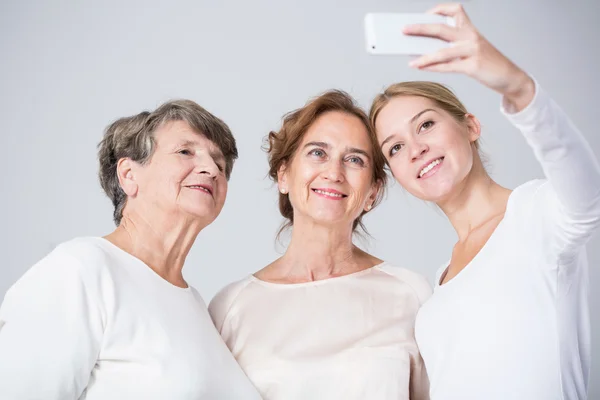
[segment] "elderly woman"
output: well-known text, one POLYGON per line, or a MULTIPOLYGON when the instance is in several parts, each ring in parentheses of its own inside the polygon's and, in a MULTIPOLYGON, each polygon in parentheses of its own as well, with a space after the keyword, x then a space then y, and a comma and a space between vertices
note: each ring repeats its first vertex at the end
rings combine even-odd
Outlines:
POLYGON ((254 399, 259 397, 215 330, 203 301, 198 292, 187 284, 182 274, 185 259, 199 232, 219 216, 226 197, 228 181, 237 152, 235 141, 228 127, 220 120, 193 102, 184 100, 166 103, 154 111, 120 119, 109 126, 99 147, 100 179, 103 188, 114 204, 115 231, 104 237, 80 237, 62 244, 31 268, 8 292, 0 309, 0 398, 4 400, 21 399, 254 399))
POLYGON ((367 116, 346 93, 331 90, 287 116, 280 131, 269 135, 270 176, 279 185, 279 209, 291 228, 291 240, 284 255, 256 273, 221 290, 209 306, 212 318, 228 346, 264 399, 427 399, 428 382, 413 334, 416 311, 430 294, 430 287, 423 278, 405 269, 394 267, 359 249, 352 241, 354 231, 363 224, 361 218, 379 202, 385 180, 384 161, 367 116))

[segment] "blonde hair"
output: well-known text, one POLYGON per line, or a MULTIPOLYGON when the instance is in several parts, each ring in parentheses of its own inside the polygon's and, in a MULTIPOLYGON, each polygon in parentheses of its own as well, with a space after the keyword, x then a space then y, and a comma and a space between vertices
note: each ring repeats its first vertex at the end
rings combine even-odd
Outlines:
MULTIPOLYGON (((372 104, 369 115, 370 122, 374 130, 377 117, 380 112, 393 98, 403 96, 417 96, 429 99, 436 103, 438 106, 447 112, 459 123, 465 123, 468 112, 466 108, 463 104, 449 88, 439 83, 427 81, 407 81, 393 84, 388 87, 381 93, 376 96, 372 104)), ((475 149, 479 150, 479 143, 478 140, 474 142, 475 149)))

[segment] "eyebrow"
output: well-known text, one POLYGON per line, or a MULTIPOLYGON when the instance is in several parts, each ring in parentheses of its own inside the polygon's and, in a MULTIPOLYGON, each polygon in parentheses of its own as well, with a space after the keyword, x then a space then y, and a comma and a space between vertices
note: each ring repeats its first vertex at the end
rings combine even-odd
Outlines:
MULTIPOLYGON (((360 154, 369 159, 371 159, 371 157, 368 152, 362 149, 351 147, 346 147, 345 152, 350 153, 355 153, 360 154)), ((305 148, 312 146, 314 146, 321 147, 325 149, 329 149, 331 147, 328 143, 324 142, 322 142, 313 141, 305 144, 304 147, 305 148)))
MULTIPOLYGON (((428 108, 421 111, 415 115, 410 119, 409 123, 414 123, 419 117, 425 113, 430 111, 437 112, 437 111, 431 108, 428 108)), ((390 135, 384 140, 380 146, 381 150, 383 148, 385 144, 392 140, 395 135, 393 134, 391 135, 390 135)))
MULTIPOLYGON (((220 161, 225 161, 225 158, 221 150, 217 148, 216 150, 209 149, 209 154, 213 160, 220 161)), ((193 140, 188 139, 181 142, 178 146, 185 147, 191 147, 198 146, 198 142, 193 140)))
POLYGON ((178 143, 177 146, 186 147, 188 146, 193 147, 199 144, 196 141, 188 139, 178 143))
POLYGON ((221 151, 210 151, 209 154, 215 161, 220 161, 225 162, 226 160, 224 156, 221 151))

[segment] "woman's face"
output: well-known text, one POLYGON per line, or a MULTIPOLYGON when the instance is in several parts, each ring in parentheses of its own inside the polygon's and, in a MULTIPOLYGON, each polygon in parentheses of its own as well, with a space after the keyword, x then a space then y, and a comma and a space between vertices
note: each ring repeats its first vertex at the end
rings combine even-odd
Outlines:
POLYGON ((432 100, 417 96, 400 96, 392 99, 380 112, 376 120, 376 129, 378 140, 395 179, 411 194, 423 200, 439 203, 451 196, 457 186, 466 179, 472 169, 474 157, 474 149, 473 144, 479 136, 479 122, 468 113, 466 123, 460 123, 432 100))
POLYGON ((335 111, 322 114, 306 132, 290 163, 279 170, 279 188, 289 193, 289 198, 293 208, 295 225, 302 218, 321 224, 345 224, 351 226, 356 218, 375 200, 379 187, 373 180, 373 151, 367 129, 358 117, 342 112, 335 111))
POLYGON ((225 160, 220 149, 203 135, 195 131, 184 121, 171 121, 158 128, 154 134, 155 150, 149 162, 132 169, 137 185, 136 201, 144 203, 143 209, 170 215, 203 220, 207 226, 219 215, 225 201, 228 185, 225 175, 225 160))

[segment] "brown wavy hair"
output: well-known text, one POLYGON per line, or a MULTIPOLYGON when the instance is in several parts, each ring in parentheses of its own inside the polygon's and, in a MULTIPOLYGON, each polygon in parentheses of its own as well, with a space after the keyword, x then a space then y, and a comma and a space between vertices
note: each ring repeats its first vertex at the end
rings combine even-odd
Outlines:
MULTIPOLYGON (((304 136, 313 123, 323 114, 336 111, 355 116, 362 122, 368 134, 372 150, 372 176, 373 182, 381 182, 381 187, 373 204, 372 209, 379 204, 384 194, 387 177, 385 169, 385 159, 379 148, 376 136, 369 122, 368 116, 365 112, 348 93, 340 90, 330 90, 310 100, 302 107, 284 115, 283 123, 279 131, 271 131, 266 138, 264 149, 268 153, 269 169, 269 176, 276 184, 278 180, 278 173, 281 167, 287 165, 293 159, 304 136)), ((287 228, 293 226, 293 208, 287 194, 279 193, 279 209, 282 216, 286 219, 279 231, 278 236, 287 228)), ((368 233, 361 219, 367 211, 363 211, 353 224, 353 230, 360 228, 363 232, 368 233)))

